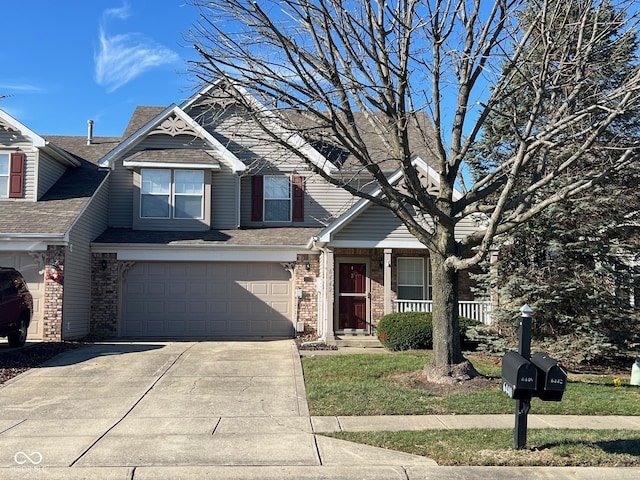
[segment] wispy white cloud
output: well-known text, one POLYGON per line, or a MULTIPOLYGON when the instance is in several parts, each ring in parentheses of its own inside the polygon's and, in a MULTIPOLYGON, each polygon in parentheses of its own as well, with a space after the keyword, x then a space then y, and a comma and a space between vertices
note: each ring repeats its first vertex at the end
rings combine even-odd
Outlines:
POLYGON ((0 84, 0 90, 8 91, 21 92, 25 92, 37 93, 45 91, 41 87, 34 85, 26 83, 14 82, 9 83, 0 84))
POLYGON ((130 7, 126 2, 121 7, 109 9, 104 10, 103 15, 104 18, 114 18, 124 20, 131 16, 131 11, 130 7))
MULTIPOLYGON (((99 50, 95 56, 95 79, 98 85, 106 87, 108 92, 114 91, 148 70, 164 65, 174 63, 179 60, 179 55, 170 49, 159 44, 152 39, 140 33, 131 33, 111 35, 105 30, 104 23, 99 28, 99 39, 100 43, 99 50)), ((128 5, 124 3, 123 7, 105 10, 103 14, 103 18, 113 18, 124 20, 131 15, 128 5)))

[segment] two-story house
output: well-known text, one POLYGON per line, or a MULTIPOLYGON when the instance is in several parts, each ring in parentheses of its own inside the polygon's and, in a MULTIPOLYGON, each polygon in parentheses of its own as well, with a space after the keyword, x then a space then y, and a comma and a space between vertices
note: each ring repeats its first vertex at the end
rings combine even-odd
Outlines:
MULTIPOLYGON (((61 339, 90 334, 112 337, 247 337, 291 336, 305 328, 329 339, 342 335, 371 335, 379 317, 403 304, 426 305, 432 296, 428 252, 389 211, 360 199, 312 174, 304 162, 270 140, 239 106, 217 100, 210 89, 195 95, 178 107, 137 107, 121 139, 58 137, 45 140, 9 117, 0 145, 0 151, 20 148, 34 152, 32 165, 28 157, 24 185, 33 190, 46 161, 61 163, 61 176, 41 188, 42 196, 0 199, 1 212, 15 212, 14 204, 31 204, 33 211, 46 212, 40 203, 55 201, 79 205, 68 214, 73 226, 54 221, 55 215, 41 214, 54 224, 60 238, 54 243, 41 240, 37 251, 27 244, 17 249, 17 241, 26 235, 51 233, 45 223, 37 221, 32 230, 13 225, 11 252, 0 258, 0 264, 10 260, 20 269, 26 263, 35 264, 33 280, 62 290, 57 327, 61 339), (75 318, 75 296, 83 297, 91 309, 83 311, 84 321, 75 318), (64 283, 49 278, 52 264, 64 270, 64 283), (85 224, 86 235, 80 242, 73 231, 85 224), (86 196, 73 193, 76 178, 86 196), (72 282, 82 271, 82 286, 72 282), (88 181, 79 180, 83 168, 88 181), (82 257, 82 267, 73 259, 82 257), (19 136, 25 147, 16 145, 19 136)), ((354 181, 366 182, 346 158, 306 143, 304 152, 317 166, 354 181)), ((429 188, 438 188, 427 162, 417 155, 415 162, 429 188)), ((463 300, 472 300, 467 276, 461 275, 463 300)), ((460 226, 459 236, 479 227, 471 219, 460 226)), ((0 231, 5 253, 9 248, 4 219, 0 231)), ((387 172, 394 183, 403 180, 400 172, 387 172)))

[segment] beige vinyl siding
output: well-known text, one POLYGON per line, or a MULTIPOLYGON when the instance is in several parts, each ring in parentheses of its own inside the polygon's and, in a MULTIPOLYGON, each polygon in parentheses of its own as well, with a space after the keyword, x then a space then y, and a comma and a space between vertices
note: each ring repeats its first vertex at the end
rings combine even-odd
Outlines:
MULTIPOLYGON (((331 185, 318 176, 305 177, 304 188, 304 222, 291 222, 292 226, 326 226, 338 216, 343 213, 358 200, 342 188, 331 185)), ((241 181, 241 225, 245 227, 255 227, 265 225, 264 222, 251 222, 251 178, 244 176, 241 181)), ((290 175, 290 173, 281 173, 290 175)))
POLYGON ((189 113, 195 118, 224 146, 243 162, 256 172, 265 164, 264 159, 268 159, 270 164, 274 165, 276 169, 290 172, 301 166, 301 160, 285 148, 279 145, 267 134, 248 116, 243 116, 243 111, 240 107, 236 108, 232 107, 221 113, 216 111, 215 118, 211 112, 200 109, 194 109, 189 113))
POLYGON ((40 152, 38 163, 38 193, 37 198, 40 199, 56 182, 66 171, 66 167, 55 160, 41 153, 40 152))
MULTIPOLYGON (((416 246, 422 245, 413 237, 404 224, 391 211, 377 205, 371 205, 337 233, 334 238, 333 242, 381 242, 385 241, 389 242, 416 242, 416 246)), ((471 218, 465 218, 458 225, 456 229, 456 240, 460 240, 479 228, 476 222, 471 218)))
MULTIPOLYGON (((180 135, 174 136, 158 134, 150 135, 129 151, 125 159, 145 149, 168 149, 177 148, 184 149, 205 150, 212 154, 214 158, 218 160, 222 168, 222 172, 212 171, 212 188, 220 188, 220 192, 212 192, 212 220, 215 225, 223 225, 227 228, 235 228, 235 211, 220 211, 220 201, 223 209, 228 205, 229 210, 235 207, 236 198, 233 173, 222 157, 215 152, 204 140, 188 135, 180 135)), ((139 215, 134 206, 134 185, 133 170, 123 167, 123 159, 116 161, 115 169, 112 173, 111 178, 109 209, 109 226, 114 227, 122 227, 131 228, 133 224, 133 215, 139 215)), ((221 226, 216 226, 213 228, 224 228, 221 226)))
POLYGON ((18 150, 25 153, 25 182, 24 195, 23 199, 1 199, 4 201, 21 201, 25 200, 36 201, 36 185, 37 153, 33 151, 33 146, 29 139, 23 137, 12 131, 7 131, 0 129, 0 150, 7 149, 11 151, 18 150))
POLYGON ((145 137, 140 143, 130 150, 127 154, 129 156, 133 155, 138 152, 147 149, 170 149, 174 148, 189 149, 210 150, 211 148, 205 141, 192 135, 178 135, 174 136, 161 134, 156 134, 145 137))
POLYGON ((238 225, 237 213, 238 205, 238 198, 237 191, 239 184, 237 176, 228 165, 221 163, 221 170, 212 172, 211 177, 211 225, 212 229, 235 229, 238 225))
POLYGON ((90 243, 107 228, 108 196, 108 176, 90 201, 79 220, 73 226, 69 235, 69 246, 66 250, 65 263, 63 313, 63 328, 62 335, 63 339, 75 338, 88 334, 89 330, 91 314, 90 310, 91 288, 91 260, 90 243))
POLYGON ((133 171, 123 167, 122 160, 118 160, 113 171, 109 174, 109 226, 114 227, 127 228, 131 228, 133 217, 133 171))

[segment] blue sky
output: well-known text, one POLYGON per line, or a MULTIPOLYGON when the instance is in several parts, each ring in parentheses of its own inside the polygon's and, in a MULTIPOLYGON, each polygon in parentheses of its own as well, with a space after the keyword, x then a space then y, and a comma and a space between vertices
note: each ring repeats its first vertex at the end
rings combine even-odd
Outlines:
POLYGON ((194 7, 185 5, 183 0, 29 0, 21 2, 7 2, 2 9, 4 45, 0 52, 0 95, 9 95, 0 101, 0 107, 38 134, 86 135, 88 119, 94 119, 94 134, 98 136, 121 136, 136 105, 166 106, 172 103, 177 104, 194 93, 194 78, 187 74, 187 59, 197 58, 184 37, 196 20, 198 13, 194 7))

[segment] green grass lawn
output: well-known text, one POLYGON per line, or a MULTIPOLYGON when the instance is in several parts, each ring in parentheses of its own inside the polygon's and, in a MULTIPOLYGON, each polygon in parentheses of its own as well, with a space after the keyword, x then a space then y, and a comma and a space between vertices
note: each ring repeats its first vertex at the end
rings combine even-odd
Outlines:
MULTIPOLYGON (((438 394, 397 381, 398 375, 421 370, 430 359, 430 352, 404 352, 385 355, 376 354, 323 356, 302 358, 308 400, 312 415, 488 414, 514 414, 515 403, 500 389, 501 366, 492 359, 480 356, 467 355, 479 372, 495 380, 489 387, 478 391, 438 394)), ((344 432, 328 434, 337 438, 429 457, 441 465, 577 466, 640 466, 640 431, 616 430, 528 429, 526 450, 514 450, 513 429, 474 429, 470 430, 436 430, 389 432, 344 432)), ((562 402, 544 402, 533 398, 530 414, 604 415, 640 415, 640 388, 629 386, 627 377, 621 377, 622 385, 616 387, 612 376, 570 374, 568 387, 562 402)))
POLYGON ((474 429, 472 430, 439 430, 400 432, 342 432, 329 435, 337 438, 429 457, 441 465, 544 466, 568 466, 635 467, 640 466, 640 432, 629 430, 573 430, 551 429, 528 429, 527 448, 520 450, 513 449, 513 430, 495 429, 474 429))
MULTIPOLYGON (((436 394, 422 389, 399 385, 394 379, 394 375, 421 370, 430 359, 430 352, 403 352, 387 355, 374 354, 321 356, 302 358, 308 400, 312 415, 391 415, 432 414, 509 414, 514 412, 514 401, 500 390, 500 365, 496 365, 494 360, 473 355, 467 355, 480 373, 496 379, 492 387, 475 392, 436 394)), ((611 376, 582 375, 570 374, 567 389, 561 402, 543 402, 536 398, 532 399, 531 414, 599 415, 640 415, 640 388, 628 386, 628 377, 624 378, 622 386, 616 387, 611 376)))

